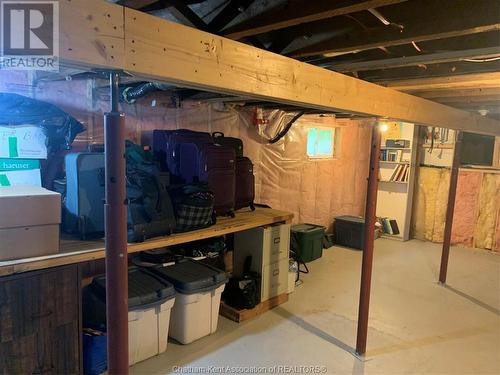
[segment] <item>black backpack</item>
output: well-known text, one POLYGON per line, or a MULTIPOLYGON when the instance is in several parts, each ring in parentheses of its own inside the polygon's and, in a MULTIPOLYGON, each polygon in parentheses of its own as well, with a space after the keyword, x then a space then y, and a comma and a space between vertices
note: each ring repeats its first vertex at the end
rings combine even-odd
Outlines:
POLYGON ((172 205, 168 191, 168 175, 161 173, 157 162, 155 162, 151 153, 144 150, 142 146, 137 145, 130 141, 126 141, 126 185, 128 204, 128 242, 141 242, 148 238, 171 234, 175 228, 176 223, 172 205))

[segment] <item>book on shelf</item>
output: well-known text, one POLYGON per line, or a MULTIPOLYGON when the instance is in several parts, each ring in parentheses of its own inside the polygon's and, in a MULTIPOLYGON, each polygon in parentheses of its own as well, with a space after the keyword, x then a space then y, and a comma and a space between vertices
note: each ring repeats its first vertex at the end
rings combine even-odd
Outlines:
POLYGON ((386 150, 381 150, 380 159, 381 161, 394 162, 398 162, 402 161, 403 155, 403 154, 402 150, 384 149, 386 150))
POLYGON ((394 170, 389 180, 389 181, 396 182, 408 182, 409 174, 409 165, 407 164, 398 164, 394 169, 394 170))
POLYGON ((400 234, 399 227, 398 229, 397 221, 394 219, 390 219, 389 222, 391 228, 392 234, 396 235, 400 234))
POLYGON ((379 216, 378 221, 382 227, 384 233, 391 235, 396 235, 400 234, 399 228, 396 220, 386 217, 380 217, 379 216))

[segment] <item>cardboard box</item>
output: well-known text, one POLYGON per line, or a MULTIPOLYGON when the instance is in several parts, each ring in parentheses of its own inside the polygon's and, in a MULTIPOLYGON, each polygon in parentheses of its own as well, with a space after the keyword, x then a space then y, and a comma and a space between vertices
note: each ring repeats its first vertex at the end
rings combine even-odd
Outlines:
POLYGON ((47 158, 46 136, 41 128, 33 125, 21 125, 19 126, 0 126, 0 157, 5 158, 43 159, 47 158))
POLYGON ((7 228, 22 227, 38 225, 60 224, 61 220, 61 195, 40 187, 21 185, 20 186, 0 187, 0 229, 7 228))
POLYGON ((8 171, 0 171, 0 186, 10 186, 25 185, 36 186, 41 187, 41 174, 40 169, 36 169, 32 170, 8 171))
POLYGON ((4 158, 0 158, 0 186, 30 185, 35 186, 41 186, 41 181, 40 162, 36 159, 26 159, 4 158))
POLYGON ((22 185, 16 186, 0 187, 0 260, 8 260, 52 254, 59 252, 59 225, 61 221, 61 197, 59 193, 53 192, 40 187, 22 185))
POLYGON ((21 227, 0 229, 0 261, 11 260, 59 253, 59 224, 53 224, 51 225, 42 225, 21 227))

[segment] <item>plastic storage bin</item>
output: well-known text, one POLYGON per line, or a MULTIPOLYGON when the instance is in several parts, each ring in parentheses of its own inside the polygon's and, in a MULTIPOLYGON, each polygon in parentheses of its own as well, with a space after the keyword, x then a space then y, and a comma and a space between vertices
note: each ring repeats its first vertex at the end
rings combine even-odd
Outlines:
MULTIPOLYGON (((129 270, 128 280, 129 310, 128 316, 129 326, 129 365, 133 364, 164 352, 167 348, 168 334, 171 310, 175 301, 175 290, 172 284, 151 274, 146 270, 134 267, 129 270)), ((84 325, 105 330, 106 314, 105 305, 106 280, 104 275, 94 278, 84 297, 84 325)))
POLYGON ((227 277, 224 271, 191 259, 183 259, 174 265, 165 267, 154 268, 150 270, 173 284, 177 292, 175 303, 173 307, 170 321, 169 336, 182 344, 188 344, 198 339, 213 333, 217 330, 219 308, 221 295, 227 282, 227 277))
POLYGON ((340 216, 335 218, 335 243, 339 245, 357 249, 362 250, 364 246, 364 218, 353 216, 349 216, 340 216))
POLYGON ((292 249, 299 257, 303 262, 309 262, 319 258, 322 256, 323 246, 323 239, 325 232, 325 227, 312 224, 296 224, 291 227, 291 245, 292 249))

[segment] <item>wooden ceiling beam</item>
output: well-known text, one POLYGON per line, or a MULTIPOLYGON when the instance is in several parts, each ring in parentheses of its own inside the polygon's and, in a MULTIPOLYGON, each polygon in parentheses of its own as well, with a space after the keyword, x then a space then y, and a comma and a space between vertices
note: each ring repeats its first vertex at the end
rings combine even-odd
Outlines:
POLYGON ((434 100, 458 99, 463 97, 468 98, 476 98, 498 96, 500 97, 500 84, 499 87, 493 88, 483 88, 461 89, 445 89, 429 91, 419 91, 417 96, 421 97, 434 100))
POLYGON ((459 61, 433 64, 403 67, 398 68, 363 71, 356 72, 358 77, 364 80, 377 83, 382 82, 389 82, 395 80, 424 79, 436 77, 445 77, 457 75, 477 74, 500 71, 500 60, 478 63, 459 61))
POLYGON ((379 84, 395 90, 415 93, 419 91, 441 90, 464 89, 494 89, 500 87, 500 72, 487 72, 489 73, 484 73, 461 75, 442 77, 423 78, 415 79, 390 81, 385 83, 379 81, 379 84))
POLYGON ((62 66, 77 66, 89 70, 97 68, 112 68, 122 70, 146 80, 154 80, 178 86, 230 95, 243 96, 256 100, 276 102, 281 104, 325 111, 336 111, 380 117, 426 125, 462 130, 485 134, 500 134, 500 127, 497 121, 453 108, 301 62, 141 12, 96 0, 61 0, 60 4, 61 20, 61 40, 60 57, 62 66))
MULTIPOLYGON (((161 9, 163 8, 159 7, 161 1, 157 0, 121 0, 114 2, 118 5, 121 5, 129 8, 136 9, 141 9, 146 7, 151 6, 157 5, 157 9, 161 9)), ((193 4, 198 3, 204 1, 202 0, 187 0, 183 3, 189 4, 193 4)))
POLYGON ((335 1, 327 0, 318 0, 316 1, 306 0, 287 1, 284 6, 277 7, 244 21, 237 25, 226 30, 223 34, 229 38, 238 40, 245 37, 261 34, 301 24, 320 20, 379 7, 401 3, 408 0, 339 0, 335 1))
POLYGON ((432 99, 432 100, 440 103, 449 105, 454 106, 458 104, 469 105, 488 105, 494 103, 498 106, 500 106, 500 94, 496 95, 487 96, 471 97, 458 97, 436 98, 432 99))
POLYGON ((472 13, 470 1, 459 0, 449 1, 432 3, 428 6, 423 6, 418 2, 408 4, 407 20, 403 22, 397 21, 405 27, 402 29, 391 26, 379 27, 375 29, 363 30, 344 36, 336 37, 291 52, 290 55, 294 57, 304 57, 321 55, 332 56, 362 51, 382 47, 387 47, 417 42, 447 38, 486 32, 500 30, 500 23, 498 17, 498 2, 491 0, 475 0, 472 13))
POLYGON ((450 51, 424 54, 413 56, 392 58, 358 62, 350 63, 336 63, 324 64, 323 67, 340 72, 345 72, 364 71, 382 69, 387 69, 421 65, 460 61, 464 61, 470 59, 486 59, 500 56, 500 46, 491 47, 457 51, 450 51))

